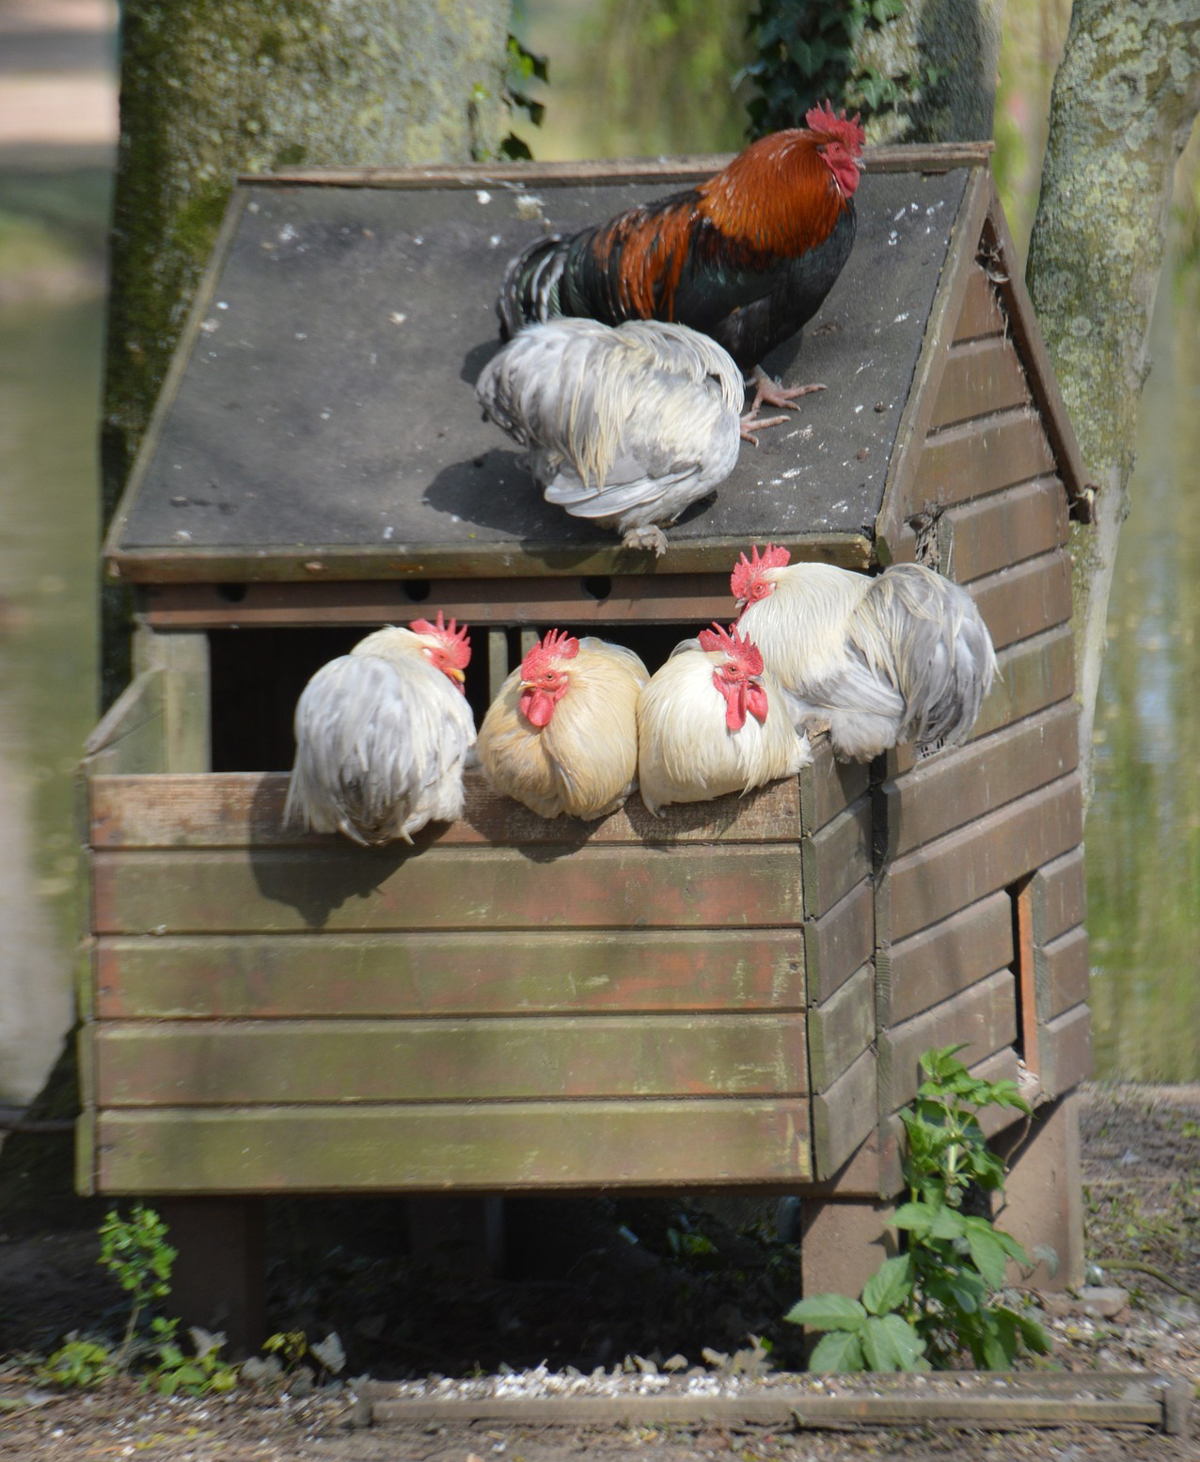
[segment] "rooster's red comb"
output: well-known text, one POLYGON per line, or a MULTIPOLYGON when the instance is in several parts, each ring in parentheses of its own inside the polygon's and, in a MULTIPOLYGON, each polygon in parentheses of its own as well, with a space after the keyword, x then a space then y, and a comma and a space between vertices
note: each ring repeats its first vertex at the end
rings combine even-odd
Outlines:
POLYGON ((465 624, 459 628, 453 618, 446 625, 442 611, 438 610, 436 622, 421 619, 410 622, 410 629, 415 633, 435 636, 441 641, 449 661, 456 669, 465 669, 470 661, 471 651, 468 628, 465 624))
POLYGON ((579 640, 559 630, 549 630, 540 643, 532 647, 525 656, 521 665, 521 677, 525 680, 532 680, 545 671, 553 660, 570 659, 577 655, 579 647, 579 640))
POLYGON ((739 561, 732 571, 730 584, 735 600, 740 601, 748 599, 753 585, 764 570, 786 566, 790 561, 790 552, 782 546, 767 545, 760 557, 756 544, 752 549, 750 559, 743 552, 739 557, 739 561))
POLYGON ((805 115, 806 126, 812 131, 840 142, 856 157, 861 153, 865 140, 865 131, 860 122, 860 114, 856 113, 853 119, 848 119, 844 110, 839 113, 833 111, 830 101, 826 99, 823 105, 811 108, 805 115))
POLYGON ((707 651, 722 651, 744 668, 748 675, 762 675, 764 667, 763 658, 757 646, 747 637, 742 637, 733 625, 727 630, 714 620, 713 629, 701 631, 698 637, 701 649, 707 651))

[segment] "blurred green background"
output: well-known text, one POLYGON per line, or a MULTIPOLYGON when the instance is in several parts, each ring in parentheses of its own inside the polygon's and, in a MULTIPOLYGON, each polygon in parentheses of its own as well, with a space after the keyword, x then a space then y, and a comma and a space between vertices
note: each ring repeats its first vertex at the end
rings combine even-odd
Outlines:
MULTIPOLYGON (((116 6, 111 0, 0 0, 0 825, 0 1103, 24 1101, 37 1090, 71 1020, 71 984, 82 912, 72 771, 96 715, 97 436, 104 305, 104 258, 115 125, 116 6)), ((1142 414, 1132 512, 1122 539, 1097 724, 1096 792, 1086 834, 1098 1076, 1178 1082, 1200 1078, 1200 524, 1187 509, 1200 495, 1199 148, 1195 137, 1180 166, 1142 414)), ((550 84, 532 88, 546 106, 544 126, 516 125, 538 159, 734 150, 744 138, 744 99, 729 82, 743 59, 747 5, 713 0, 525 0, 513 23, 524 43, 549 58, 550 84)), ((1008 0, 997 111, 995 169, 1015 238, 1024 249, 1036 205, 1050 88, 1069 18, 1069 0, 1008 0)))

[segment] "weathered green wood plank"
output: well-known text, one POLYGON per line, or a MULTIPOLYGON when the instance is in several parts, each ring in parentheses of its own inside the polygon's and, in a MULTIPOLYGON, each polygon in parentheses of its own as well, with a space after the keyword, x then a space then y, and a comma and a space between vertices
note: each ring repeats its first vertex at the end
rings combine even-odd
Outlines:
POLYGON ((1054 1098, 1063 1094, 1093 1074, 1091 1015, 1088 1005, 1084 1004, 1074 1007, 1039 1029, 1039 1078, 1048 1095, 1054 1098))
POLYGON ((84 766, 89 776, 98 773, 149 773, 161 771, 165 765, 164 681, 163 671, 155 669, 138 674, 116 700, 84 744, 84 766))
POLYGON ((1032 934, 1035 944, 1043 945, 1075 926, 1083 923, 1086 916, 1086 883, 1084 849, 1080 846, 1039 869, 1033 878, 1031 886, 1032 918, 1032 934))
POLYGON ((801 842, 804 913, 810 919, 820 918, 871 872, 872 861, 871 846, 872 819, 870 797, 865 793, 857 802, 816 833, 801 842))
POLYGON ((864 878, 841 900, 819 918, 806 922, 803 930, 808 997, 810 1004, 825 1001, 871 957, 875 944, 874 893, 870 880, 864 878))
POLYGON ((1034 410, 1017 408, 1011 412, 952 427, 926 439, 923 445, 912 490, 912 502, 918 506, 928 501, 947 505, 976 498, 1035 477, 1045 476, 1055 471, 1055 459, 1040 420, 1034 410))
POLYGON ((480 848, 422 852, 392 848, 369 853, 346 844, 324 848, 169 852, 103 852, 94 854, 94 913, 96 933, 214 933, 295 932, 307 929, 557 929, 603 927, 777 927, 796 923, 802 918, 799 861, 792 849, 744 845, 728 847, 596 848, 541 860, 514 850, 480 848))
POLYGON ((953 341, 958 342, 984 336, 1003 333, 1006 328, 1006 320, 996 289, 982 267, 975 265, 967 280, 961 309, 954 330, 953 341))
POLYGON ((988 628, 997 650, 1068 621, 1071 614, 1070 559, 1062 550, 1025 562, 972 582, 969 589, 988 628))
MULTIPOLYGON (((1003 650, 997 655, 998 673, 986 698, 967 745, 1001 728, 1069 697, 1074 691, 1074 649, 1070 625, 1063 625, 1003 650)), ((912 747, 904 745, 887 752, 887 777, 893 777, 912 768, 914 759, 912 747)))
POLYGON ((1077 926, 1043 946, 1034 943, 1034 980, 1036 991, 1037 1018, 1040 1025, 1047 1024, 1070 1008, 1087 1000, 1089 991, 1090 973, 1088 937, 1083 926, 1077 926))
MULTIPOLYGON (((542 819, 514 801, 490 792, 479 773, 469 773, 464 780, 466 798, 463 818, 454 823, 431 826, 416 836, 414 847, 550 844, 569 849, 604 843, 747 842, 794 842, 800 833, 797 780, 784 779, 744 796, 730 796, 707 803, 667 807, 660 819, 650 815, 636 795, 618 813, 588 824, 572 818, 542 819)), ((199 776, 93 778, 92 843, 95 847, 257 847, 351 848, 340 836, 299 833, 282 825, 288 774, 252 772, 199 776)))
POLYGON ((293 1108, 105 1112, 98 1121, 99 1191, 109 1193, 434 1192, 665 1186, 681 1188, 748 1183, 795 1185, 811 1177, 808 1104, 804 1100, 700 1099, 683 1101, 571 1102, 293 1108))
POLYGON ((1078 776, 1073 774, 1021 798, 970 825, 885 866, 880 878, 876 912, 879 941, 893 944, 1010 884, 1080 842, 1082 828, 1082 804, 1078 776))
POLYGON ((912 771, 883 783, 876 798, 876 841, 882 843, 885 857, 891 860, 1074 770, 1078 763, 1078 712, 1073 702, 1067 700, 1041 714, 1020 721, 985 738, 924 761, 912 771))
POLYGON ((370 1016, 707 1010, 804 1009, 804 954, 800 930, 740 930, 539 931, 538 936, 477 930, 453 934, 327 934, 215 936, 102 936, 96 943, 96 1004, 104 1019, 143 1018, 370 1016))
POLYGON ((870 783, 870 766, 862 763, 841 763, 835 760, 827 733, 821 733, 812 738, 813 762, 802 770, 799 777, 800 803, 800 830, 805 837, 814 834, 851 806, 868 790, 870 783))
POLYGON ((875 1049, 862 1050, 858 1057, 826 1091, 812 1096, 813 1142, 813 1159, 815 1175, 821 1181, 830 1179, 855 1151, 875 1126, 877 1118, 877 1057, 875 1049))
POLYGON ((690 1096, 803 1095, 806 1090, 804 1016, 638 1016, 392 1020, 106 1022, 97 1028, 94 1041, 96 1099, 102 1107, 501 1100, 690 1096))
POLYGON ((1011 964, 1013 957, 1013 905, 1007 891, 1002 890, 900 942, 877 951, 876 966, 881 1025, 898 1024, 1011 964))
POLYGON ((862 967, 828 1000, 810 1011, 808 1021, 809 1065, 813 1092, 826 1092, 874 1039, 876 1023, 873 967, 869 964, 862 967))
POLYGON ((962 585, 1060 547, 1067 541, 1068 505, 1065 488, 1057 477, 1042 477, 982 499, 963 504, 944 514, 941 523, 949 531, 941 568, 962 585))
POLYGON ((1016 1007, 1014 981, 1011 972, 1004 969, 922 1014, 880 1033, 878 1042, 880 1092, 888 1111, 894 1111, 913 1099, 922 1078, 919 1068, 920 1055, 932 1048, 965 1042, 966 1048, 959 1057, 969 1067, 1016 1040, 1016 1007))
POLYGON ((949 348, 929 427, 934 431, 989 414, 1029 405, 1030 396, 1021 363, 1010 341, 1002 335, 955 345, 949 348))

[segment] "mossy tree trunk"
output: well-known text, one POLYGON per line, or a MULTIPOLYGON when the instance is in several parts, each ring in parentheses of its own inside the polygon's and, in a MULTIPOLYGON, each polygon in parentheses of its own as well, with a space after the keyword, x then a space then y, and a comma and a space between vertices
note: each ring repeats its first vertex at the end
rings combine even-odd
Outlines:
MULTIPOLYGON (((510 0, 186 0, 125 0, 122 9, 121 121, 112 233, 110 297, 102 431, 103 519, 106 525, 120 496, 237 173, 299 165, 392 165, 472 159, 493 154, 504 131, 503 81, 510 0)), ((129 648, 124 595, 109 591, 104 604, 102 695, 107 705, 127 679, 129 648)))
POLYGON ((1093 524, 1074 527, 1075 633, 1085 795, 1090 798, 1092 731, 1105 639, 1106 615, 1121 525, 1127 515, 1141 390, 1148 371, 1147 344, 1161 269, 1175 163, 1187 141, 1200 106, 1200 2, 1192 0, 1075 0, 1064 54, 1053 88, 1048 145, 1027 268, 1029 286, 1060 386, 1096 486, 1093 524))

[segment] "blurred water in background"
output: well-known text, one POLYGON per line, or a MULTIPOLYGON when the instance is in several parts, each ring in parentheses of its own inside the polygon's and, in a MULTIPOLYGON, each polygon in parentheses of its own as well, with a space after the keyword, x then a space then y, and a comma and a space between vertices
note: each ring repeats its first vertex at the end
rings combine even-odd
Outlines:
MULTIPOLYGON (((25 1100, 36 1091, 71 1021, 71 987, 83 898, 74 810, 73 770, 96 716, 97 431, 103 313, 99 276, 109 174, 102 160, 66 169, 0 151, 0 826, 0 1104, 25 1100)), ((1200 497, 1200 337, 1194 264, 1179 263, 1164 275, 1154 329, 1154 367, 1144 395, 1132 514, 1124 531, 1110 616, 1111 634, 1097 720, 1096 794, 1086 831, 1098 1076, 1174 1081, 1200 1078, 1200 648, 1200 520, 1188 510, 1200 497)), ((1030 130, 1019 144, 1012 109, 1002 106, 997 126, 1010 173, 1028 177, 1010 205, 1018 238, 1031 218, 1044 113, 1019 92, 1030 130)), ((571 156, 573 149, 550 132, 529 134, 539 157, 571 156)), ((551 119, 566 98, 550 89, 551 119)), ((576 120, 562 135, 588 135, 576 120)), ((703 151, 711 144, 701 137, 685 150, 703 151)))

